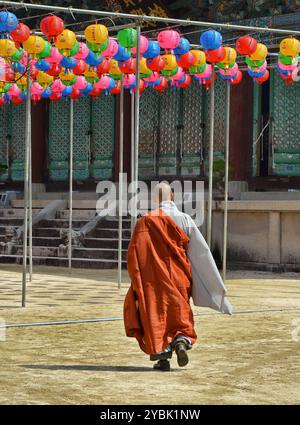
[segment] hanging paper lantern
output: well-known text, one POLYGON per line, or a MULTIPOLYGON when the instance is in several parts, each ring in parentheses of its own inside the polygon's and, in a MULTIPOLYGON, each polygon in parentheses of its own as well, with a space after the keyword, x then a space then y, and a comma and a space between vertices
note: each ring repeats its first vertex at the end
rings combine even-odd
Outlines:
POLYGON ((108 31, 106 26, 101 24, 93 24, 88 26, 87 26, 84 33, 86 38, 88 42, 96 44, 101 44, 105 42, 105 41, 108 37, 108 31))
POLYGON ((207 61, 211 63, 216 63, 221 62, 224 60, 226 53, 225 48, 222 46, 215 50, 206 50, 206 53, 205 51, 207 61))
POLYGON ((5 105, 6 104, 8 100, 3 96, 1 94, 0 99, 0 107, 5 105))
POLYGON ((87 68, 87 66, 86 62, 82 59, 80 60, 78 60, 76 65, 72 70, 73 74, 78 75, 83 75, 87 68))
POLYGON ((180 41, 180 36, 178 32, 174 30, 164 30, 160 32, 159 33, 157 38, 158 44, 159 44, 161 48, 163 48, 167 50, 172 50, 176 48, 179 45, 180 41))
POLYGON ((14 55, 10 56, 10 60, 14 62, 20 62, 24 55, 24 50, 22 48, 18 48, 16 51, 16 53, 14 55))
POLYGON ((170 71, 174 70, 177 66, 176 56, 172 54, 167 54, 162 56, 163 60, 164 58, 165 64, 163 70, 166 71, 170 71))
POLYGON ((299 53, 300 47, 300 42, 296 39, 292 37, 290 37, 282 40, 280 44, 280 51, 283 55, 288 56, 294 56, 299 53))
POLYGON ((45 60, 43 59, 39 61, 36 61, 34 65, 36 69, 40 70, 38 71, 42 71, 46 72, 50 69, 51 65, 45 60))
POLYGON ((35 80, 39 71, 35 66, 35 64, 38 62, 35 60, 31 60, 30 63, 30 75, 31 79, 35 80))
POLYGON ((52 92, 51 88, 50 87, 46 87, 48 88, 45 88, 43 92, 41 94, 41 98, 43 99, 47 99, 51 96, 52 92))
POLYGON ((70 95, 68 96, 75 101, 79 101, 78 100, 81 96, 82 94, 80 90, 78 89, 74 89, 76 88, 72 87, 72 91, 70 95))
POLYGON ((41 94, 43 91, 43 87, 37 82, 33 82, 30 89, 31 98, 34 103, 38 102, 41 98, 41 94))
POLYGON ((147 66, 147 62, 146 58, 143 58, 143 56, 140 60, 139 64, 140 66, 140 72, 141 74, 145 74, 149 73, 149 68, 147 66))
POLYGON ((123 84, 125 88, 130 88, 134 87, 135 83, 135 80, 136 78, 134 74, 128 74, 124 76, 123 80, 123 84))
POLYGON ((178 46, 174 49, 174 53, 176 56, 185 54, 189 51, 190 47, 190 45, 189 41, 185 38, 181 37, 178 46))
POLYGON ((19 88, 23 91, 26 89, 27 85, 27 80, 26 76, 19 73, 18 72, 15 76, 16 83, 19 88))
POLYGON ((161 77, 160 79, 160 83, 157 85, 153 87, 153 88, 161 94, 167 87, 168 86, 168 82, 166 78, 165 77, 161 77))
POLYGON ((225 56, 223 60, 221 62, 226 65, 228 66, 231 62, 235 62, 237 57, 237 53, 236 53, 235 49, 234 49, 230 47, 224 47, 225 51, 225 56))
POLYGON ((191 75, 203 73, 206 68, 206 65, 208 64, 204 63, 204 64, 199 66, 195 66, 195 65, 189 68, 189 72, 191 75))
POLYGON ((16 16, 12 13, 5 11, 1 11, 0 14, 0 32, 9 33, 17 28, 18 22, 18 20, 16 16))
POLYGON ((54 77, 59 75, 62 70, 62 68, 59 64, 55 63, 51 63, 50 66, 50 68, 46 71, 44 71, 48 73, 46 74, 50 74, 49 75, 54 77))
POLYGON ((239 69, 236 76, 236 77, 231 80, 231 85, 236 85, 240 83, 242 79, 243 74, 242 73, 239 69))
POLYGON ((111 74, 113 76, 121 77, 122 72, 120 68, 119 67, 118 61, 111 59, 110 63, 109 74, 111 74))
POLYGON ((15 84, 11 84, 11 86, 8 92, 6 92, 10 95, 8 96, 19 96, 21 93, 21 89, 14 83, 15 84))
POLYGON ((0 56, 4 58, 7 58, 13 56, 17 51, 14 41, 13 41, 9 39, 3 38, 4 39, 0 39, 0 56))
POLYGON ((73 89, 84 90, 86 87, 88 83, 87 82, 84 76, 78 76, 76 81, 74 85, 73 86, 72 85, 73 89))
POLYGON ((49 86, 53 81, 53 77, 46 73, 40 70, 37 76, 37 80, 41 87, 45 88, 49 86))
POLYGON ((63 56, 63 58, 60 62, 59 65, 66 69, 66 71, 70 69, 73 69, 77 64, 77 60, 75 58, 71 57, 69 57, 63 56))
POLYGON ((182 68, 180 67, 178 67, 178 69, 175 75, 170 78, 173 81, 179 81, 183 79, 184 79, 185 74, 182 68))
POLYGON ((9 66, 6 66, 5 69, 4 75, 4 79, 7 83, 8 82, 14 81, 15 77, 15 73, 13 69, 9 66))
POLYGON ((96 98, 101 93, 101 89, 97 88, 94 87, 89 93, 89 94, 92 98, 96 98))
POLYGON ((255 81, 259 84, 261 84, 265 82, 269 79, 269 72, 270 71, 266 70, 264 75, 258 78, 254 78, 255 81))
MULTIPOLYGON (((93 84, 97 81, 99 80, 98 75, 93 69, 89 69, 85 71, 84 75, 86 79, 89 83, 93 84)), ((100 74, 99 75, 100 77, 100 74)))
POLYGON ((214 30, 209 30, 204 32, 203 32, 200 37, 200 43, 202 46, 204 50, 215 50, 222 46, 222 37, 220 33, 214 30))
POLYGON ((4 82, 6 81, 0 81, 0 94, 8 92, 10 90, 11 84, 9 83, 4 82))
POLYGON ((238 66, 236 62, 235 64, 232 68, 226 69, 225 70, 221 69, 219 71, 220 76, 225 78, 222 79, 227 79, 231 80, 231 79, 236 77, 238 72, 238 66))
POLYGON ((190 50, 190 54, 191 52, 195 58, 195 62, 193 66, 201 66, 206 63, 206 56, 204 52, 200 50, 190 50))
MULTIPOLYGON (((140 80, 139 90, 139 94, 142 94, 146 87, 144 81, 142 80, 140 80)), ((136 93, 136 86, 132 89, 132 93, 136 93)))
POLYGON ((120 94, 121 90, 121 85, 119 81, 115 86, 115 87, 110 90, 110 93, 113 94, 120 94))
POLYGON ((87 64, 91 67, 96 67, 102 63, 103 62, 103 58, 102 56, 96 57, 96 55, 91 51, 90 50, 86 58, 84 59, 87 64))
POLYGON ((113 39, 109 38, 108 40, 108 44, 107 48, 103 51, 102 51, 101 55, 106 58, 111 58, 117 54, 118 50, 118 46, 117 42, 113 39))
POLYGON ((130 59, 130 55, 126 49, 123 46, 119 45, 118 44, 118 49, 117 53, 113 56, 113 59, 117 60, 119 62, 124 62, 130 59))
POLYGON ((62 33, 58 35, 55 41, 55 44, 58 49, 66 56, 70 56, 70 52, 72 48, 75 45, 76 41, 76 37, 74 32, 70 30, 66 29, 62 31, 62 33))
POLYGON ((53 38, 55 42, 56 41, 58 36, 64 31, 64 21, 59 17, 52 15, 51 15, 42 19, 40 23, 40 28, 43 34, 47 36, 49 43, 53 38))
POLYGON ((104 75, 102 75, 99 81, 94 84, 94 88, 97 88, 101 90, 107 90, 109 87, 111 83, 111 77, 104 75))
POLYGON ((185 53, 178 57, 177 58, 177 62, 178 66, 182 67, 183 69, 187 69, 195 65, 196 63, 196 57, 193 53, 189 51, 190 52, 185 53))
POLYGON ((131 48, 137 45, 137 34, 136 30, 132 28, 127 28, 129 29, 123 29, 119 31, 117 36, 118 42, 120 45, 126 48, 131 48))
POLYGON ((21 43, 25 42, 29 37, 30 35, 30 28, 26 25, 22 23, 18 23, 16 29, 10 32, 10 35, 12 39, 16 44, 17 47, 19 47, 21 43))
POLYGON ((195 74, 194 77, 202 83, 208 79, 210 79, 212 74, 212 68, 210 64, 207 64, 203 72, 198 74, 195 74))
POLYGON ((146 64, 148 68, 152 71, 160 72, 163 69, 165 65, 165 58, 159 55, 155 57, 147 59, 146 64))
POLYGON ((257 43, 257 45, 256 49, 253 54, 250 55, 250 59, 254 61, 257 61, 262 60, 266 58, 268 53, 268 49, 267 49, 266 45, 265 45, 261 43, 257 43))
POLYGON ((185 75, 184 77, 184 81, 179 84, 178 87, 184 89, 190 86, 191 84, 191 76, 189 75, 185 75))
POLYGON ((67 86, 70 85, 74 85, 76 82, 78 77, 71 72, 65 73, 62 71, 59 75, 59 77, 63 84, 67 86))
POLYGON ((102 63, 97 66, 97 74, 101 75, 102 74, 108 73, 110 68, 110 61, 112 60, 107 58, 102 61, 102 63))
POLYGON ((59 101, 62 97, 62 93, 54 92, 52 90, 52 93, 49 98, 50 98, 51 101, 55 102, 59 101))
POLYGON ((246 35, 247 36, 240 37, 236 42, 236 48, 237 52, 243 55, 248 55, 248 56, 252 55, 255 51, 257 47, 257 42, 253 37, 246 35))
POLYGON ((265 60, 265 59, 259 61, 255 61, 251 60, 247 55, 245 58, 245 60, 248 66, 252 68, 256 68, 262 66, 264 64, 265 60))
POLYGON ((157 41, 149 41, 147 50, 142 54, 146 59, 150 58, 154 58, 160 55, 160 47, 157 41))
POLYGON ((299 57, 299 55, 298 54, 292 57, 293 56, 287 56, 279 52, 278 55, 278 59, 282 64, 287 65, 291 65, 297 63, 298 63, 299 57))
POLYGON ((60 93, 60 95, 63 90, 64 90, 66 86, 63 84, 61 80, 57 79, 56 79, 51 86, 52 94, 55 93, 60 93))
POLYGON ((129 59, 124 62, 121 62, 119 67, 121 72, 125 74, 131 74, 136 72, 136 59, 132 58, 129 59))
POLYGON ((20 104, 25 100, 23 99, 22 98, 13 96, 11 99, 12 100, 10 101, 16 105, 20 104))
POLYGON ((93 88, 93 85, 90 83, 88 81, 86 87, 81 90, 82 94, 89 94, 91 90, 92 92, 93 88))
POLYGON ((235 64, 235 62, 231 62, 228 64, 223 63, 225 62, 219 62, 217 63, 216 64, 216 65, 218 68, 226 70, 227 69, 232 68, 235 64))
POLYGON ((164 69, 161 71, 161 75, 162 75, 169 78, 173 76, 177 73, 178 69, 178 65, 176 65, 176 67, 172 70, 168 70, 164 69))
POLYGON ((38 55, 38 60, 44 59, 50 57, 50 56, 52 52, 52 48, 51 44, 47 41, 45 41, 45 45, 43 50, 38 55))
POLYGON ((85 59, 89 53, 89 50, 86 44, 82 42, 78 42, 78 51, 74 56, 75 59, 80 60, 85 59))
MULTIPOLYGON (((149 43, 149 41, 145 36, 141 35, 140 38, 140 55, 141 55, 147 51, 149 43)), ((131 50, 132 54, 136 55, 136 47, 132 47, 131 50)))
POLYGON ((45 46, 45 40, 42 38, 38 36, 32 35, 30 35, 28 39, 23 43, 23 46, 24 50, 34 58, 37 58, 38 56, 43 50, 45 46))
POLYGON ((59 51, 58 48, 53 46, 51 50, 51 52, 50 56, 46 58, 46 61, 50 63, 54 63, 57 64, 62 60, 63 56, 59 51))

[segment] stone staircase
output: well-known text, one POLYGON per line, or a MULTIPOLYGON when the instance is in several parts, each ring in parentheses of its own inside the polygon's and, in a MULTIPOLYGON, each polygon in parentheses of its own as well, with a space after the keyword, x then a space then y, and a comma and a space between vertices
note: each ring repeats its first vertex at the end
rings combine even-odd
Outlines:
MULTIPOLYGON (((118 256, 118 221, 117 217, 101 219, 95 229, 82 239, 80 244, 74 244, 72 251, 72 266, 82 268, 93 268, 97 269, 101 268, 116 268, 118 256)), ((68 235, 69 219, 69 209, 56 210, 55 218, 43 220, 33 227, 33 260, 34 264, 58 266, 68 266, 68 251, 66 239, 66 235, 68 235)), ((11 238, 12 228, 17 228, 23 224, 23 200, 16 199, 11 201, 11 208, 0 208, 0 241, 1 247, 0 262, 13 262, 22 263, 23 246, 22 239, 19 239, 13 246, 10 253, 5 252, 4 244, 11 238)), ((95 201, 83 200, 73 200, 73 230, 76 232, 87 223, 95 216, 95 201)), ((126 260, 127 250, 130 238, 130 219, 127 217, 123 217, 123 231, 122 266, 126 267, 126 260)), ((41 200, 33 200, 33 209, 34 213, 38 212, 51 201, 43 199, 41 200)))

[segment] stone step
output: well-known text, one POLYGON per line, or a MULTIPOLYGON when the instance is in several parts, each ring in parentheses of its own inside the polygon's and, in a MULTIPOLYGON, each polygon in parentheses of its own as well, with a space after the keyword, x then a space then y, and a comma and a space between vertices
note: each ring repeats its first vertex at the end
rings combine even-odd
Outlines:
MULTIPOLYGON (((96 259, 72 259, 72 267, 77 268, 102 269, 117 269, 118 265, 118 260, 96 259)), ((44 265, 62 267, 68 267, 68 259, 65 257, 49 257, 33 256, 33 265, 44 265)), ((0 263, 16 263, 21 264, 23 260, 23 257, 19 255, 5 255, 0 257, 0 263)), ((122 261, 122 268, 125 269, 126 267, 126 261, 122 261)))
MULTIPOLYGON (((43 220, 39 223, 39 227, 45 227, 59 229, 59 228, 63 228, 65 229, 69 227, 69 221, 66 219, 51 219, 47 220, 43 220)), ((89 220, 75 219, 72 220, 73 227, 74 229, 78 229, 85 225, 89 220)))
MULTIPOLYGON (((116 228, 98 228, 93 231, 89 237, 102 238, 113 238, 113 239, 118 237, 118 229, 116 228)), ((131 230, 129 229, 123 229, 122 232, 123 238, 128 239, 131 237, 131 230)))
POLYGON ((32 241, 33 246, 42 247, 58 247, 61 243, 62 245, 62 239, 59 237, 52 237, 48 236, 44 237, 39 237, 33 236, 32 241))
MULTIPOLYGON (((43 208, 51 202, 50 200, 37 200, 33 199, 32 202, 32 207, 41 209, 43 208)), ((24 200, 22 199, 12 199, 11 202, 11 206, 14 208, 24 209, 24 200)))
MULTIPOLYGON (((80 209, 74 209, 72 213, 73 219, 80 219, 89 220, 96 216, 96 211, 95 209, 87 210, 89 209, 84 210, 80 209)), ((70 210, 60 210, 58 212, 57 210, 56 217, 58 219, 69 219, 70 210)))
MULTIPOLYGON (((109 259, 109 260, 113 259, 117 260, 118 258, 118 253, 117 249, 107 248, 74 248, 73 251, 73 257, 78 259, 82 258, 97 259, 109 259)), ((127 250, 123 249, 122 252, 122 259, 126 261, 127 254, 127 250)))
MULTIPOLYGON (((118 239, 114 238, 85 238, 84 241, 84 246, 88 248, 110 248, 117 249, 118 247, 118 239)), ((130 239, 123 239, 122 244, 123 249, 127 249, 130 241, 130 239)))
MULTIPOLYGON (((23 219, 24 215, 24 209, 18 209, 4 208, 0 208, 0 218, 4 217, 5 218, 19 218, 23 219)), ((35 214, 41 210, 37 208, 33 208, 33 214, 35 214)))
POLYGON ((18 227, 22 225, 23 224, 23 220, 22 218, 4 217, 0 217, 0 226, 13 226, 18 227))
MULTIPOLYGON (((33 256, 46 257, 57 257, 58 255, 58 247, 37 246, 36 246, 32 246, 32 254, 33 256)), ((13 247, 13 251, 12 253, 17 256, 22 256, 23 254, 23 246, 21 245, 17 245, 13 247)))

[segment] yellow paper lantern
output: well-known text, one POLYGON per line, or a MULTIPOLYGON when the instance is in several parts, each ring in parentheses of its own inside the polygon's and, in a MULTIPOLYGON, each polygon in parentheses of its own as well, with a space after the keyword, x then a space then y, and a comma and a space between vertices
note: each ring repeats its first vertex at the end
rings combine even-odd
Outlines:
POLYGON ((56 47, 61 50, 62 50, 64 54, 68 56, 70 52, 70 51, 75 44, 76 42, 76 36, 74 32, 70 30, 66 29, 58 36, 55 42, 56 47))
POLYGON ((163 55, 164 61, 165 59, 165 65, 163 69, 163 70, 167 71, 171 71, 175 69, 177 66, 176 56, 171 54, 165 54, 167 55, 163 55))
POLYGON ((38 54, 42 52, 45 46, 45 41, 42 37, 34 35, 31 35, 23 44, 23 46, 24 50, 34 58, 35 58, 39 55, 38 54))
POLYGON ((228 65, 231 63, 236 61, 237 55, 236 50, 230 47, 224 47, 225 51, 225 57, 222 61, 223 64, 228 65))
POLYGON ((26 75, 22 75, 21 73, 16 73, 15 76, 16 83, 19 88, 23 91, 26 90, 27 86, 27 79, 26 75))
POLYGON ((99 24, 92 24, 94 25, 89 25, 85 30, 85 36, 88 42, 95 44, 101 44, 105 42, 107 40, 108 36, 108 31, 106 26, 99 24))
POLYGON ((117 60, 111 59, 110 63, 110 67, 109 72, 111 75, 116 75, 114 76, 121 75, 121 71, 119 67, 118 62, 117 60))
POLYGON ((254 61, 260 61, 266 59, 268 52, 268 51, 267 47, 263 44, 262 43, 258 43, 256 49, 252 55, 250 57, 251 60, 254 61))
POLYGON ((44 88, 48 87, 53 81, 54 78, 46 73, 42 71, 39 71, 36 78, 39 84, 44 88))
POLYGON ((288 37, 290 38, 286 38, 280 42, 280 51, 283 55, 288 56, 294 56, 298 54, 300 49, 300 42, 296 39, 292 37, 288 37))
POLYGON ((205 64, 206 62, 206 56, 204 52, 205 51, 197 50, 190 50, 190 51, 194 56, 196 58, 196 62, 195 62, 194 66, 201 66, 205 64))
POLYGON ((149 73, 150 70, 147 65, 146 58, 142 57, 140 60, 140 72, 141 74, 145 74, 149 73))
POLYGON ((64 69, 59 75, 60 80, 66 85, 70 85, 70 83, 77 77, 71 72, 69 72, 65 73, 64 69))
POLYGON ((88 69, 84 72, 84 75, 89 82, 93 83, 98 80, 98 76, 96 71, 92 68, 88 69))
POLYGON ((0 39, 0 56, 4 58, 6 58, 14 55, 17 51, 14 41, 13 41, 9 39, 0 39))

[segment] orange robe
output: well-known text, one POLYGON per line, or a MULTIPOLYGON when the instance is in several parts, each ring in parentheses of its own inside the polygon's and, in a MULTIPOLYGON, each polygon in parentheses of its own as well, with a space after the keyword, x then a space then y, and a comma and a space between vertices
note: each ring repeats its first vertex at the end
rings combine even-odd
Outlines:
POLYGON ((135 337, 143 351, 148 354, 155 354, 165 349, 168 344, 172 342, 175 337, 182 334, 190 339, 192 344, 196 341, 196 334, 194 328, 193 313, 189 302, 192 282, 190 264, 186 254, 189 238, 173 219, 159 210, 159 215, 150 213, 138 220, 128 249, 127 266, 131 280, 131 284, 124 303, 124 320, 127 337, 135 337))

